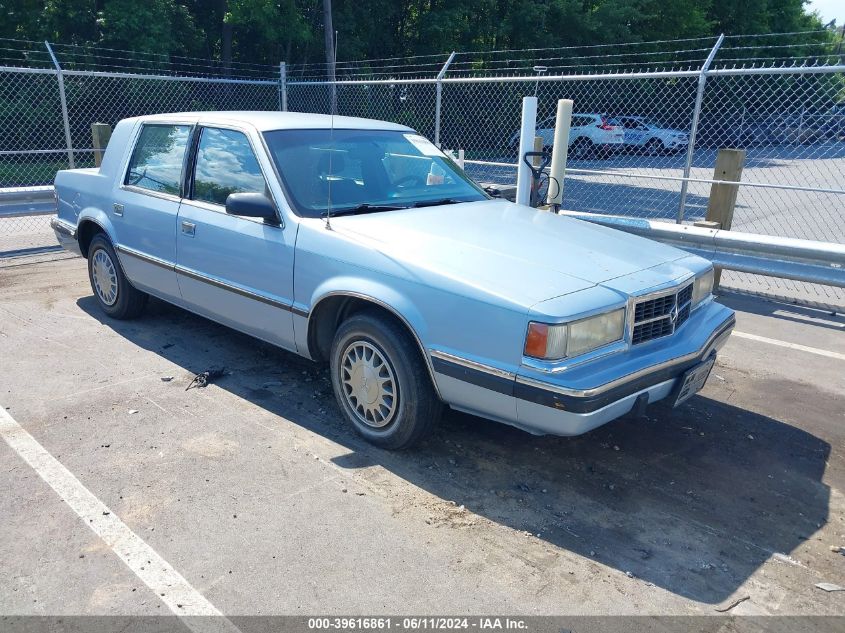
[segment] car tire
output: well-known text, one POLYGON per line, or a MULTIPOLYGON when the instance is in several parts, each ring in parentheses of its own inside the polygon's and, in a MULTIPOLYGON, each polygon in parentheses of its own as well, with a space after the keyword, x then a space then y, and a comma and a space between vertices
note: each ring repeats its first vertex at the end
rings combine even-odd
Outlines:
POLYGON ((430 432, 443 413, 443 405, 436 394, 429 374, 416 344, 398 322, 377 312, 366 311, 354 315, 342 323, 335 334, 330 353, 331 382, 338 403, 345 417, 359 434, 370 443, 386 449, 398 450, 410 447, 430 432))
POLYGON ((131 285, 123 272, 111 242, 103 233, 94 236, 90 244, 87 255, 89 279, 94 296, 102 311, 111 318, 122 320, 135 318, 143 312, 148 299, 148 295, 138 290, 131 285))
POLYGON ((665 149, 664 145, 660 140, 656 138, 651 138, 646 144, 644 149, 644 153, 649 156, 658 156, 662 154, 665 149))
POLYGON ((576 139, 569 151, 569 152, 573 159, 584 159, 590 156, 593 152, 593 142, 586 138, 583 137, 576 139))

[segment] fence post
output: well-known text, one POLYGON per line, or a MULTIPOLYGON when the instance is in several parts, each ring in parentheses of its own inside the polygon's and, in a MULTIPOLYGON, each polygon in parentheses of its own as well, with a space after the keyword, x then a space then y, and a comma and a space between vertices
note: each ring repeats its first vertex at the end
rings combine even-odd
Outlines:
POLYGON ((288 110, 287 103, 287 92, 286 69, 286 62, 282 61, 279 66, 280 81, 279 94, 279 106, 280 110, 285 112, 288 110))
POLYGON ((703 99, 704 90, 707 77, 707 73, 717 53, 723 42, 725 35, 721 34, 705 61, 700 70, 696 97, 688 142, 688 146, 683 174, 684 180, 681 187, 679 206, 676 222, 681 224, 684 217, 688 186, 687 178, 689 178, 694 154, 694 149, 697 131, 703 99))
POLYGON ((573 106, 573 101, 569 99, 559 99, 557 106, 551 165, 549 175, 549 183, 547 195, 547 203, 553 212, 559 212, 563 201, 563 195, 564 179, 568 154, 568 140, 570 131, 573 106), (552 189, 552 182, 556 185, 555 190, 552 189))
MULTIPOLYGON (((723 230, 730 230, 731 228, 739 185, 720 184, 714 183, 711 187, 706 217, 707 222, 717 223, 719 228, 723 230)), ((745 150, 731 149, 720 149, 717 155, 713 178, 715 180, 740 182, 746 156, 745 150)), ((715 268, 714 288, 718 287, 721 274, 721 268, 715 268)))
POLYGON ((436 146, 440 147, 440 128, 442 93, 442 80, 446 73, 457 52, 453 51, 438 74, 436 80, 435 122, 434 133, 434 142, 436 146))
POLYGON ((70 128, 62 69, 48 41, 45 40, 45 45, 53 63, 56 69, 63 122, 70 170, 75 168, 75 161, 70 128))
POLYGON ((517 173, 516 204, 529 206, 531 201, 532 178, 529 165, 524 162, 525 154, 532 150, 536 129, 537 97, 527 96, 522 99, 521 127, 520 131, 517 173))
POLYGON ((112 128, 108 124, 102 123, 92 123, 91 127, 92 131, 92 137, 94 153, 94 163, 95 167, 100 167, 102 162, 103 155, 112 134, 112 128))

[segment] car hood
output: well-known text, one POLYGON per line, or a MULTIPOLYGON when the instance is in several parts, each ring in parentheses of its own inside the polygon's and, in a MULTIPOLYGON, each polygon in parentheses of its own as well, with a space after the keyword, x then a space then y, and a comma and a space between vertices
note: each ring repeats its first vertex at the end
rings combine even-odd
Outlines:
MULTIPOLYGON (((687 257, 688 253, 659 243, 595 224, 500 200, 483 201, 332 218, 332 229, 388 257, 396 267, 426 283, 461 284, 463 293, 468 288, 530 307, 538 302, 601 284, 612 288, 620 285, 607 282, 687 257), (428 279, 435 274, 439 280, 428 279)), ((665 280, 651 275, 647 283, 654 286, 665 280)))

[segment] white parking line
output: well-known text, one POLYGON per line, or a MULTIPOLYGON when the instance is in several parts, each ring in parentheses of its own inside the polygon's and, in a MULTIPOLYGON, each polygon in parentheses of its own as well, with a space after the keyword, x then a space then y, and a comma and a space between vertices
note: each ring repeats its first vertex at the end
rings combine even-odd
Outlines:
POLYGON ((743 332, 735 331, 731 335, 738 337, 796 350, 802 351, 839 360, 845 360, 845 354, 817 348, 796 344, 743 332))
MULTIPOLYGON (((139 579, 155 592, 174 614, 182 616, 223 616, 220 612, 182 577, 177 571, 124 523, 34 438, 16 422, 4 408, 0 406, 0 435, 6 442, 68 505, 92 531, 96 533, 139 579)), ((224 617, 206 618, 189 617, 184 623, 194 630, 211 631, 240 631, 224 617)))

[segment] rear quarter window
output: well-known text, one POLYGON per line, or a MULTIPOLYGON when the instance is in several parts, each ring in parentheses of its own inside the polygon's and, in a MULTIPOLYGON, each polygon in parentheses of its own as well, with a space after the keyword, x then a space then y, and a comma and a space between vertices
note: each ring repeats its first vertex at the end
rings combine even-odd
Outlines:
POLYGON ((183 164, 191 127, 187 125, 175 125, 145 124, 140 133, 131 157, 124 181, 125 184, 156 192, 176 195, 180 194, 183 164))

